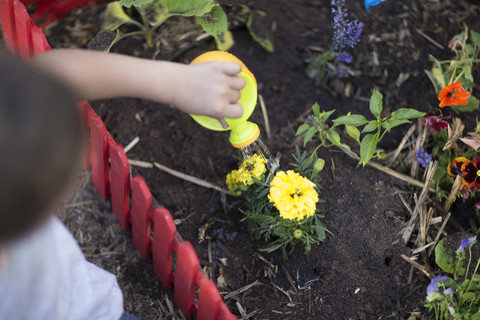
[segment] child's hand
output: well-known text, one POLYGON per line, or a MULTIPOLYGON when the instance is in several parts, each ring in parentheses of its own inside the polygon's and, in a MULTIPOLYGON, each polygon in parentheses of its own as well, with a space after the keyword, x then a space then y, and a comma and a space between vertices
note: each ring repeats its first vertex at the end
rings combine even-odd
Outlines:
MULTIPOLYGON (((241 70, 240 64, 232 62, 209 62, 186 66, 182 70, 181 75, 177 76, 176 90, 174 91, 173 104, 178 108, 188 113, 198 115, 204 115, 219 119, 228 118, 238 118, 242 116, 243 112, 243 108, 238 102, 241 96, 240 90, 245 86, 245 80, 237 75, 241 70)), ((223 126, 225 127, 225 123, 221 120, 223 126)))

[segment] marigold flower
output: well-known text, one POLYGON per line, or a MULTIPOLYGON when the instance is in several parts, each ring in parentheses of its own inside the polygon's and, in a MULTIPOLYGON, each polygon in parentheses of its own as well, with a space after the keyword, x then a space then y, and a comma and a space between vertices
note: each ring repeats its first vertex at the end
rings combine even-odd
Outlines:
POLYGON ((439 93, 438 98, 440 102, 439 106, 442 107, 454 105, 464 105, 468 104, 468 98, 470 97, 470 93, 466 90, 461 87, 462 83, 458 81, 454 83, 443 88, 439 93))
POLYGON ((240 187, 240 183, 238 179, 238 170, 234 170, 227 174, 226 178, 226 182, 228 190, 233 191, 234 194, 237 195, 241 195, 241 191, 237 189, 241 188, 240 187))
POLYGON ((316 204, 319 200, 318 195, 314 188, 315 184, 308 179, 291 170, 286 172, 282 171, 278 172, 271 182, 271 186, 268 198, 279 211, 281 217, 290 220, 301 220, 313 216, 316 209, 316 204))
POLYGON ((475 187, 476 190, 480 190, 480 158, 470 161, 464 162, 461 168, 463 179, 462 181, 466 186, 471 187, 475 187))
POLYGON ((262 174, 266 171, 266 161, 261 155, 255 154, 248 158, 243 161, 238 171, 238 181, 245 185, 249 185, 253 184, 252 177, 256 179, 260 179, 262 174))

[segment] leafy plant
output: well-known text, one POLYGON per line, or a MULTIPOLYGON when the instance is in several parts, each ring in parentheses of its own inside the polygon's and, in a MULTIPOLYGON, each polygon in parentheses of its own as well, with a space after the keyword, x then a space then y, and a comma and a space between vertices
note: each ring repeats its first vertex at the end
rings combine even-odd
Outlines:
POLYGON ((250 231, 256 240, 263 239, 269 244, 260 251, 272 252, 281 249, 285 261, 297 244, 302 244, 306 255, 311 249, 312 245, 324 240, 327 229, 321 219, 325 218, 317 204, 323 202, 318 196, 319 188, 318 173, 323 169, 324 163, 323 159, 307 157, 307 152, 301 152, 297 145, 296 152, 293 156, 295 162, 290 164, 293 170, 273 172, 267 172, 266 159, 255 155, 243 161, 238 170, 234 170, 227 175, 227 185, 230 190, 245 198, 247 205, 247 209, 243 211, 246 216, 241 220, 247 222, 250 231))
POLYGON ((214 37, 220 50, 228 50, 233 44, 233 39, 227 24, 227 16, 221 6, 217 5, 214 0, 121 0, 109 3, 106 9, 102 15, 102 29, 107 30, 116 31, 116 36, 106 51, 108 52, 114 44, 126 37, 136 35, 144 35, 146 39, 146 43, 150 48, 153 44, 153 31, 169 18, 173 16, 196 17, 198 22, 206 32, 214 37), (119 29, 119 27, 127 24, 134 25, 140 30, 128 33, 122 33, 119 29), (133 8, 142 20, 138 21, 134 17, 133 8))
POLYGON ((438 266, 444 271, 452 276, 444 276, 438 275, 432 279, 427 289, 426 306, 430 311, 434 310, 435 314, 435 319, 452 319, 475 320, 480 319, 480 276, 477 272, 480 264, 480 258, 471 272, 472 254, 472 246, 476 244, 476 239, 473 237, 466 239, 462 239, 460 245, 456 251, 448 250, 444 245, 444 238, 439 242, 435 249, 435 259, 438 266), (468 255, 466 252, 468 247, 468 255))
MULTIPOLYGON (((469 34, 467 27, 462 33, 455 35, 448 45, 451 50, 456 54, 452 59, 440 61, 430 54, 429 58, 433 63, 431 70, 425 70, 434 87, 437 94, 444 88, 455 83, 460 82, 467 91, 471 94, 474 87, 475 83, 472 73, 472 69, 475 63, 479 63, 480 61, 478 58, 480 51, 480 33, 471 30, 469 34), (470 34, 471 43, 467 43, 470 34)), ((479 99, 471 96, 466 106, 459 107, 453 106, 452 109, 457 112, 464 112, 473 111, 477 109, 479 105, 479 99)))
POLYGON ((298 129, 296 134, 299 135, 305 133, 304 140, 304 146, 317 135, 319 142, 311 156, 315 156, 317 150, 321 147, 329 147, 334 146, 349 148, 348 145, 342 143, 339 135, 333 128, 344 125, 349 136, 359 144, 360 148, 360 163, 364 166, 374 157, 384 158, 386 154, 376 151, 377 144, 381 141, 385 134, 393 128, 406 123, 411 123, 410 119, 420 118, 426 114, 413 109, 407 108, 401 108, 391 113, 390 117, 381 117, 383 109, 382 94, 375 89, 370 99, 369 109, 375 119, 373 120, 367 120, 363 115, 355 114, 348 114, 332 120, 333 125, 328 129, 327 122, 335 110, 324 112, 320 112, 320 106, 316 103, 312 106, 313 114, 311 118, 313 125, 306 123, 301 125, 298 129), (364 127, 360 132, 360 127, 364 127))

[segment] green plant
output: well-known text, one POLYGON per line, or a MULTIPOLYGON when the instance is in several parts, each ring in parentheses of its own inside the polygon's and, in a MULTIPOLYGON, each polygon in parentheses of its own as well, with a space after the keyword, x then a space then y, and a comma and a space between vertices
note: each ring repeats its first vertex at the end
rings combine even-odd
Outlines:
POLYGON ((410 123, 410 120, 424 116, 425 114, 414 109, 406 108, 401 108, 391 113, 390 117, 381 117, 383 109, 382 94, 375 89, 370 100, 370 111, 375 118, 374 120, 367 120, 363 115, 355 114, 348 114, 332 120, 333 124, 329 129, 327 122, 335 110, 325 112, 321 112, 317 102, 312 106, 313 114, 311 118, 313 124, 305 123, 299 127, 296 134, 299 135, 305 133, 304 140, 304 146, 317 135, 319 142, 311 156, 315 156, 317 151, 320 147, 329 147, 334 146, 349 148, 348 145, 342 143, 339 135, 333 128, 344 125, 349 136, 359 144, 360 148, 360 163, 364 166, 374 157, 383 158, 386 154, 376 151, 377 144, 381 141, 385 134, 393 128, 406 123, 410 123), (361 132, 359 127, 363 127, 361 132))
MULTIPOLYGON (((480 53, 480 33, 471 30, 469 34, 467 27, 465 31, 453 37, 448 46, 455 54, 454 58, 447 60, 440 61, 430 54, 429 58, 433 63, 431 70, 425 70, 434 87, 437 94, 440 93, 441 89, 458 82, 460 82, 467 91, 471 94, 474 87, 475 83, 472 73, 472 69, 475 63, 480 63, 478 57, 480 53), (470 33, 471 43, 466 42, 469 38, 470 33)), ((453 106, 452 110, 459 112, 475 111, 479 105, 479 99, 471 95, 467 105, 461 107, 453 106)))
POLYGON ((196 17, 198 22, 206 32, 214 37, 220 50, 228 50, 233 44, 233 39, 227 24, 227 16, 221 6, 217 5, 214 0, 122 0, 109 3, 106 9, 102 15, 102 28, 105 30, 116 31, 116 36, 106 51, 108 52, 114 44, 128 36, 139 35, 145 36, 147 46, 151 47, 153 44, 153 31, 169 18, 173 16, 196 17), (119 29, 119 27, 127 24, 134 25, 140 30, 123 34, 119 29), (134 18, 135 15, 134 8, 142 20, 140 21, 134 18))
POLYGON ((324 240, 326 228, 321 220, 324 216, 316 204, 324 201, 317 196, 320 190, 318 174, 323 168, 324 164, 323 159, 307 157, 307 152, 301 152, 297 145, 294 157, 295 162, 290 164, 294 170, 272 172, 267 172, 266 161, 263 157, 256 155, 244 160, 238 170, 234 170, 227 175, 227 185, 230 190, 246 199, 247 208, 243 212, 245 216, 242 220, 247 222, 250 231, 256 240, 263 238, 269 244, 260 251, 272 252, 280 249, 285 260, 291 254, 297 244, 303 244, 306 255, 311 249, 312 245, 324 240))
POLYGON ((476 239, 473 237, 466 239, 462 239, 459 248, 454 252, 447 249, 444 245, 444 238, 439 242, 435 249, 435 259, 438 266, 445 272, 452 276, 444 276, 438 275, 432 279, 427 289, 426 306, 430 311, 434 310, 435 314, 435 319, 451 319, 474 320, 480 319, 480 276, 477 272, 480 264, 480 258, 471 272, 472 254, 472 246, 476 244, 476 239), (468 247, 468 254, 465 252, 468 247))

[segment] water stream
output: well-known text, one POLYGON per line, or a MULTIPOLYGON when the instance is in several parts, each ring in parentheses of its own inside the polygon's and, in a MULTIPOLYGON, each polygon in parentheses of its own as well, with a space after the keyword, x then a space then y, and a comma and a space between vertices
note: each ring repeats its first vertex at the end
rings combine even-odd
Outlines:
POLYGON ((279 165, 272 156, 270 152, 263 142, 258 138, 258 139, 249 145, 241 148, 239 149, 242 155, 242 159, 247 159, 255 154, 257 154, 261 156, 265 159, 267 166, 269 170, 273 170, 278 169, 279 165))

